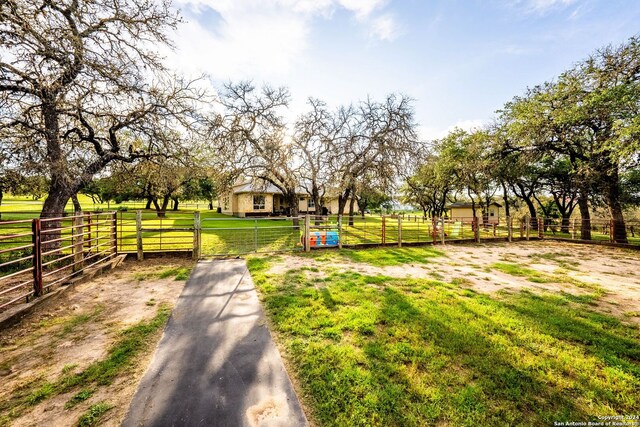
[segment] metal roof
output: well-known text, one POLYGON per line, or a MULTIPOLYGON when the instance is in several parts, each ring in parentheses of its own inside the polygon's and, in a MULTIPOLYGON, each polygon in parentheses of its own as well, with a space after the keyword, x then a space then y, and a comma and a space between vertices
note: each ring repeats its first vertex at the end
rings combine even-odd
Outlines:
POLYGON ((250 193, 275 194, 283 194, 277 187, 270 183, 265 182, 261 183, 255 183, 250 181, 248 182, 237 184, 232 187, 233 191, 233 194, 250 193))
MULTIPOLYGON (((454 202, 448 205, 444 207, 448 209, 453 208, 472 208, 473 206, 471 202, 464 202, 458 201, 460 202, 454 202)), ((495 205, 499 207, 502 207, 502 205, 494 201, 493 201, 489 204, 491 205, 495 205)), ((481 208, 481 204, 477 203, 475 204, 476 208, 481 208)))

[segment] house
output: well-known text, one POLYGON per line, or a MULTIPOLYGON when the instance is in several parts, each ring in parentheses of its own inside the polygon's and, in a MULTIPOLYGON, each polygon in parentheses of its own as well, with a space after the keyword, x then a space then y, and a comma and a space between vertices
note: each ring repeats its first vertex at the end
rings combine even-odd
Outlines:
MULTIPOLYGON (((479 222, 486 224, 499 224, 499 217, 500 219, 502 205, 496 202, 491 202, 486 208, 477 203, 475 204, 476 212, 476 216, 479 222)), ((473 210, 471 202, 453 202, 445 207, 449 212, 449 218, 466 218, 470 219, 473 218, 473 210)))
MULTIPOLYGON (((286 202, 281 191, 272 184, 264 182, 248 181, 242 181, 232 186, 226 191, 220 194, 218 204, 221 213, 240 217, 255 216, 288 215, 290 211, 290 207, 286 202)), ((315 207, 311 198, 306 191, 298 188, 298 209, 301 214, 310 213, 315 213, 315 207)), ((324 196, 325 214, 338 214, 338 198, 324 196)), ((355 210, 358 210, 358 204, 355 200, 355 210)))

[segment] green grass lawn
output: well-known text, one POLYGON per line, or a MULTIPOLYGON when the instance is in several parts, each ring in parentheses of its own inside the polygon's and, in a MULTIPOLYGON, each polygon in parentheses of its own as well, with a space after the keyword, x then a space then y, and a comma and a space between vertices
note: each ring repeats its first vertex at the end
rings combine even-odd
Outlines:
MULTIPOLYGON (((294 228, 291 220, 280 218, 258 219, 232 217, 204 209, 200 211, 202 230, 202 251, 203 255, 238 254, 254 252, 265 252, 301 249, 301 229, 294 228)), ((402 230, 399 234, 398 219, 389 217, 384 219, 377 215, 355 216, 350 224, 345 218, 342 228, 342 241, 345 246, 368 244, 396 244, 401 233, 402 243, 421 243, 441 241, 440 228, 435 233, 432 222, 415 215, 408 215, 402 221, 402 230)), ((195 207, 206 208, 206 202, 187 202, 180 211, 167 211, 165 218, 159 218, 154 210, 143 210, 143 246, 145 251, 192 250, 193 240, 194 212, 195 207)), ((136 209, 143 207, 143 202, 125 202, 121 204, 93 204, 88 196, 79 195, 80 204, 87 210, 125 208, 129 210, 118 212, 118 249, 123 252, 136 252, 136 209)), ((5 197, 0 212, 3 220, 28 219, 37 217, 41 208, 42 200, 34 200, 24 197, 5 197)), ((444 226, 444 236, 446 241, 473 239, 474 235, 470 222, 447 221, 444 226)), ((507 238, 507 228, 502 224, 496 227, 480 227, 480 239, 507 238)), ((312 231, 328 229, 338 231, 337 217, 333 216, 318 229, 312 220, 312 231)), ((608 240, 608 236, 594 232, 593 240, 608 240)), ((630 238, 630 243, 640 244, 640 237, 630 238)), ((0 248, 7 247, 8 241, 0 241, 0 248)), ((23 224, 23 228, 28 231, 29 224, 23 224)), ((514 237, 521 236, 516 228, 514 237)), ((0 234, 8 234, 3 231, 0 226, 0 234)), ((559 234, 555 237, 571 237, 559 234)), ((70 204, 67 210, 73 210, 70 204)))
MULTIPOLYGON (((553 425, 554 421, 588 421, 602 415, 635 414, 640 406, 640 333, 638 328, 593 310, 592 301, 567 294, 536 294, 526 291, 511 293, 481 294, 452 283, 426 279, 398 278, 366 274, 334 267, 336 261, 348 260, 362 267, 369 265, 399 265, 410 262, 439 263, 448 261, 443 254, 430 248, 381 248, 373 258, 368 250, 319 252, 303 255, 321 263, 323 267, 289 269, 280 274, 269 273, 269 267, 279 262, 277 257, 252 257, 248 262, 254 281, 260 292, 273 328, 302 390, 302 397, 317 422, 322 426, 521 425, 553 425)), ((499 265, 502 270, 516 267, 499 265)), ((521 272, 536 277, 531 271, 521 272)))
MULTIPOLYGON (((34 199, 34 197, 5 195, 0 206, 0 212, 40 212, 44 198, 34 199)), ((105 210, 115 210, 121 208, 125 208, 131 210, 142 209, 146 206, 146 201, 127 201, 119 203, 112 202, 104 203, 94 203, 90 197, 79 193, 78 199, 82 209, 86 211, 105 210)), ((208 202, 204 201, 187 201, 179 204, 180 209, 201 210, 206 210, 208 207, 208 202)), ((69 211, 73 211, 73 205, 70 200, 65 210, 69 211)))

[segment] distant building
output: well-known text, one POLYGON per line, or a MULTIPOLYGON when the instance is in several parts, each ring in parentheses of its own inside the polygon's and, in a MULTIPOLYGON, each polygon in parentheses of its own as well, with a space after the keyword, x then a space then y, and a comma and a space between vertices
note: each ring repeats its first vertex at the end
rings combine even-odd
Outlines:
MULTIPOLYGON (((253 216, 267 216, 290 215, 290 207, 286 202, 281 191, 272 184, 264 182, 244 181, 231 186, 227 191, 221 193, 218 200, 221 213, 240 217, 253 216)), ((298 189, 298 208, 300 213, 315 213, 316 209, 310 196, 306 191, 298 189)), ((324 196, 324 202, 325 212, 318 212, 322 214, 338 214, 338 197, 324 196)), ((354 210, 358 211, 358 205, 356 200, 354 210)))
MULTIPOLYGON (((480 204, 476 203, 475 205, 476 211, 476 216, 479 222, 486 224, 498 224, 501 213, 502 205, 496 202, 491 202, 488 206, 483 208, 480 204)), ((473 218, 472 202, 454 202, 444 207, 448 212, 450 218, 465 218, 469 219, 473 218)))

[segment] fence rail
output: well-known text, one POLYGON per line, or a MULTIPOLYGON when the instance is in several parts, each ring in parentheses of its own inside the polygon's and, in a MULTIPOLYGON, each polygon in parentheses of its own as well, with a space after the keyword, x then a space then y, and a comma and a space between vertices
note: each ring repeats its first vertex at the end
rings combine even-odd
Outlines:
POLYGON ((37 297, 81 274, 86 269, 93 267, 117 255, 116 212, 106 213, 82 213, 63 216, 5 221, 0 221, 0 310, 15 303, 37 297))
MULTIPOLYGON (((224 256, 263 252, 304 251, 325 247, 348 247, 421 245, 462 241, 478 242, 495 240, 534 239, 589 240, 599 242, 614 242, 615 222, 601 219, 590 220, 543 218, 493 218, 485 222, 480 218, 431 218, 415 215, 356 216, 320 216, 245 218, 202 217, 200 212, 172 214, 170 218, 158 217, 155 212, 101 212, 60 215, 52 218, 27 218, 12 213, 11 220, 0 220, 0 310, 12 304, 38 296, 80 274, 86 269, 112 258, 118 253, 134 253, 142 260, 146 253, 179 251, 190 252, 195 259, 205 256, 224 256)), ((626 222, 627 243, 640 246, 640 223, 626 222)))

